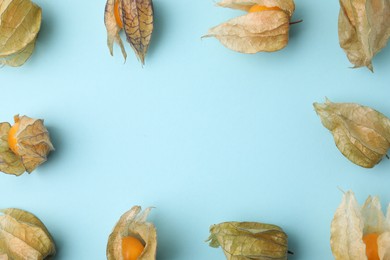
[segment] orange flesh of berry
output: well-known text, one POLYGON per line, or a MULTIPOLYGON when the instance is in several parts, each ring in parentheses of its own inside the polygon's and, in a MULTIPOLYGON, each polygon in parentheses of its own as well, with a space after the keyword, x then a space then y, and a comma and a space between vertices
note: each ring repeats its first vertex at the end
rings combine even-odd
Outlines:
POLYGON ((19 128, 19 122, 16 122, 11 128, 8 134, 8 144, 10 149, 16 154, 18 154, 17 143, 17 141, 16 134, 19 128))
POLYGON ((144 249, 144 245, 137 239, 129 236, 130 237, 123 237, 122 240, 122 252, 123 260, 137 260, 139 256, 140 256, 144 249))
POLYGON ((119 0, 116 0, 114 4, 114 14, 117 25, 121 28, 123 28, 123 24, 121 18, 120 20, 119 9, 119 0))
POLYGON ((363 237, 363 241, 366 245, 366 253, 368 260, 380 260, 378 253, 378 243, 377 245, 378 234, 374 233, 371 233, 364 236, 363 237))
POLYGON ((271 7, 264 6, 258 5, 253 5, 249 10, 248 12, 250 13, 254 12, 258 12, 272 10, 281 10, 280 8, 275 6, 271 7))

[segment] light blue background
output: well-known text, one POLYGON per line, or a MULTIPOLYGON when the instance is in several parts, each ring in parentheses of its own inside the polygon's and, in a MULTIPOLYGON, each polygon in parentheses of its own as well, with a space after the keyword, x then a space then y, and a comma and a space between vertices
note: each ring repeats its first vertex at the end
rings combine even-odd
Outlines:
POLYGON ((384 206, 389 200, 390 162, 386 159, 373 169, 367 170, 350 163, 336 148, 331 134, 322 126, 312 106, 312 102, 323 102, 326 96, 336 102, 355 102, 370 106, 390 116, 390 48, 383 50, 374 60, 374 75, 366 69, 350 69, 350 64, 338 43, 337 26, 339 6, 338 1, 297 0, 293 20, 304 19, 303 23, 292 26, 289 45, 284 50, 269 54, 244 55, 227 50, 217 40, 200 38, 211 27, 241 14, 240 12, 216 7, 212 1, 155 0, 155 30, 145 66, 141 67, 127 43, 128 60, 125 64, 117 46, 114 57, 109 56, 103 19, 105 1, 61 1, 35 0, 43 9, 43 23, 34 55, 22 68, 3 67, 0 71, 1 92, 0 121, 11 121, 16 113, 44 119, 50 131, 56 150, 45 164, 31 174, 19 177, 0 175, 1 207, 18 207, 32 212, 44 221, 54 237, 58 248, 57 259, 105 259, 107 238, 120 215, 134 205, 155 206, 150 218, 158 229, 158 260, 225 259, 221 249, 209 248, 206 242, 210 225, 225 221, 256 221, 277 224, 288 233, 290 248, 296 254, 288 259, 308 260, 332 258, 329 242, 331 219, 342 198, 342 190, 354 190, 361 204, 369 194, 380 196, 384 206))

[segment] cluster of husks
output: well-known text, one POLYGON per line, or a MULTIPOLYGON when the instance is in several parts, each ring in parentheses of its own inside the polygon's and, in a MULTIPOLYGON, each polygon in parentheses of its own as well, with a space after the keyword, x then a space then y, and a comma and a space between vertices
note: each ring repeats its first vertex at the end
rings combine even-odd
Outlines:
POLYGON ((0 210, 0 259, 9 260, 41 259, 43 259, 55 255, 56 251, 54 242, 49 232, 45 226, 37 217, 30 213, 19 209, 11 209, 0 210))
POLYGON ((24 64, 31 55, 34 49, 37 36, 40 29, 41 21, 41 8, 29 0, 1 0, 0 5, 0 64, 12 66, 20 66, 24 64))
POLYGON ((141 206, 135 206, 122 215, 109 237, 107 247, 107 260, 126 260, 130 259, 145 260, 156 260, 157 238, 157 234, 154 225, 146 220, 152 208, 148 208, 141 212, 141 206), (125 251, 125 246, 124 239, 128 238, 130 237, 140 242, 142 250, 141 249, 138 256, 131 252, 127 254, 125 251), (125 257, 126 254, 132 255, 132 257, 125 257))
POLYGON ((379 112, 371 108, 352 103, 333 103, 328 100, 324 104, 314 103, 315 110, 320 117, 323 125, 332 132, 336 144, 338 148, 344 156, 357 165, 367 168, 371 168, 378 164, 386 154, 390 146, 390 120, 379 112))
POLYGON ((246 260, 254 259, 265 260, 269 259, 282 260, 287 260, 288 250, 288 240, 287 236, 279 226, 254 222, 225 222, 223 223, 214 225, 210 227, 210 236, 208 240, 211 247, 222 247, 223 250, 228 260, 246 260))
POLYGON ((243 53, 271 52, 280 50, 287 45, 289 38, 290 19, 293 14, 295 7, 293 0, 223 0, 217 4, 218 6, 247 11, 248 13, 242 16, 237 17, 210 29, 205 37, 215 37, 226 47, 235 51, 243 53))
POLYGON ((139 60, 144 64, 145 58, 150 42, 154 26, 153 25, 153 5, 151 0, 107 0, 104 19, 108 37, 107 42, 111 55, 113 55, 113 43, 116 42, 120 47, 125 60, 127 55, 122 41, 119 34, 122 29, 124 30, 127 39, 139 60))
POLYGON ((12 127, 8 122, 0 123, 0 171, 8 174, 19 175, 23 174, 26 170, 29 174, 41 164, 47 160, 47 156, 54 148, 50 140, 49 134, 44 125, 43 120, 39 119, 33 119, 26 116, 19 117, 18 114, 15 118, 15 123, 12 127))

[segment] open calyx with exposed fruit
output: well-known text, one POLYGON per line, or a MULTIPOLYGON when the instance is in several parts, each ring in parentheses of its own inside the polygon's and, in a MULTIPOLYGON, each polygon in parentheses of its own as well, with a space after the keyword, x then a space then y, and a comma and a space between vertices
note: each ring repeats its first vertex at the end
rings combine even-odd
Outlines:
POLYGON ((22 174, 26 171, 30 173, 36 169, 41 164, 46 161, 48 155, 54 148, 51 142, 48 130, 45 128, 43 120, 30 118, 26 116, 20 116, 16 115, 14 118, 15 122, 13 126, 6 122, 0 124, 0 171, 9 174, 17 175, 18 176, 22 174))
POLYGON ((155 227, 152 223, 146 221, 147 218, 152 208, 148 208, 141 212, 141 206, 133 206, 130 210, 123 214, 115 226, 109 237, 107 247, 107 260, 156 260, 157 239, 157 235, 155 227))
POLYGON ((390 259, 390 207, 388 209, 386 218, 382 211, 380 201, 378 197, 368 197, 363 206, 359 205, 352 190, 344 194, 341 204, 337 209, 331 224, 331 238, 330 242, 333 254, 336 260, 386 260, 390 259))

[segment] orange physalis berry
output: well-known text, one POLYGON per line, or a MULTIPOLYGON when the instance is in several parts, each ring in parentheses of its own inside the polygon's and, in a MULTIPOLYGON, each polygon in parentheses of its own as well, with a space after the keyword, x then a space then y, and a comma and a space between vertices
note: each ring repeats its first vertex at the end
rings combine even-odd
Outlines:
POLYGON ((139 256, 140 256, 144 249, 144 245, 141 242, 141 241, 136 238, 129 236, 127 237, 123 237, 122 240, 122 252, 123 260, 137 260, 139 256))
POLYGON ((249 10, 248 12, 250 13, 254 12, 258 12, 272 10, 281 10, 280 8, 276 6, 270 7, 258 5, 253 5, 249 10))
POLYGON ((14 125, 13 125, 9 131, 8 136, 8 143, 9 147, 14 153, 18 155, 18 151, 17 142, 16 133, 18 132, 19 128, 19 123, 17 120, 14 125))
POLYGON ((366 245, 366 253, 368 260, 380 260, 378 253, 378 245, 377 241, 378 237, 378 234, 374 233, 371 233, 363 236, 363 241, 366 245))
POLYGON ((119 14, 119 1, 121 0, 115 0, 114 7, 114 14, 117 25, 121 28, 123 28, 123 24, 119 14))

